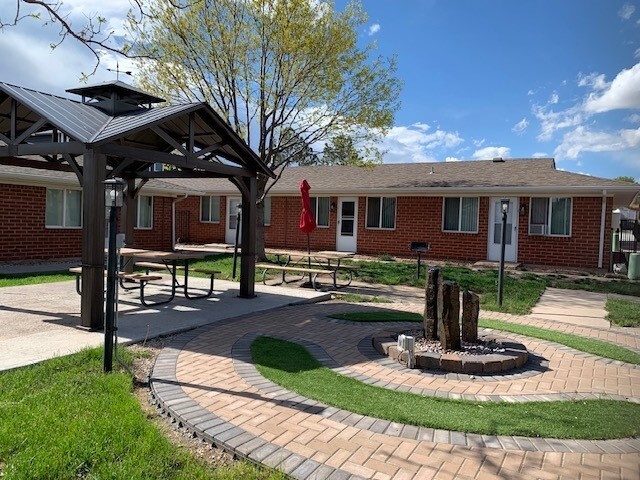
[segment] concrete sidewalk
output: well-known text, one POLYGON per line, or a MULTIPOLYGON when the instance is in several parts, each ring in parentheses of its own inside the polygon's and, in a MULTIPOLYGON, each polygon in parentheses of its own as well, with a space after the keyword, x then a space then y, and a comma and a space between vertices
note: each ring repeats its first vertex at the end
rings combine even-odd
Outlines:
MULTIPOLYGON (((103 332, 92 332, 80 327, 80 297, 75 291, 74 281, 0 288, 0 371, 27 365, 57 356, 73 353, 87 347, 95 347, 104 343, 103 332)), ((120 343, 130 343, 192 329, 196 327, 251 313, 267 311, 288 305, 320 301, 330 299, 330 294, 307 289, 256 285, 256 297, 252 299, 238 299, 239 283, 216 280, 214 294, 211 298, 192 300, 185 299, 179 291, 172 302, 153 308, 145 308, 140 303, 137 292, 124 292, 120 289, 119 306, 118 335, 120 343)), ((190 278, 190 285, 206 287, 208 279, 190 278)), ((153 294, 156 287, 148 286, 148 293, 153 294)))

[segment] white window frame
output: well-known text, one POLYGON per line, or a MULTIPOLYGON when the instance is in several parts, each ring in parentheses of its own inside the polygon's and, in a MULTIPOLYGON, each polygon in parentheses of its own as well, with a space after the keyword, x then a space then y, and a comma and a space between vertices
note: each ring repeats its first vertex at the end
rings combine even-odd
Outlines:
POLYGON ((150 195, 138 195, 136 199, 136 210, 135 229, 140 230, 152 230, 153 228, 154 197, 150 195), (140 201, 142 197, 147 197, 151 198, 150 211, 150 226, 146 226, 140 227, 140 201))
POLYGON ((442 197, 442 231, 449 233, 474 234, 478 234, 479 230, 480 197, 476 196, 452 196, 450 197, 442 197), (463 198, 476 199, 477 204, 476 213, 476 220, 475 218, 476 227, 474 231, 468 230, 462 230, 462 216, 463 198), (446 198, 456 198, 460 200, 459 204, 458 219, 458 226, 457 230, 448 230, 445 228, 446 222, 446 198))
POLYGON ((366 229, 373 230, 386 230, 391 231, 396 229, 397 221, 397 197, 393 196, 371 196, 366 198, 365 226, 366 229), (384 201, 385 198, 394 200, 393 222, 394 226, 392 227, 382 227, 382 213, 384 201), (380 205, 378 213, 378 226, 368 226, 369 212, 369 199, 374 198, 380 199, 380 205))
POLYGON ((270 226, 271 224, 271 197, 265 197, 263 201, 263 225, 266 226, 270 226), (267 206, 268 203, 268 208, 267 206), (267 214, 268 211, 268 216, 267 214))
POLYGON ((62 213, 63 217, 62 221, 62 225, 51 225, 47 224, 46 212, 48 204, 45 202, 45 228, 52 229, 83 229, 83 203, 84 199, 82 190, 78 189, 51 188, 47 188, 45 195, 46 195, 45 200, 48 198, 47 192, 51 190, 63 191, 63 197, 62 213), (71 226, 67 225, 68 220, 67 217, 67 200, 68 192, 72 192, 70 191, 80 192, 80 226, 71 226))
POLYGON ((312 205, 313 212, 312 212, 316 221, 317 228, 329 228, 330 224, 331 204, 331 197, 325 196, 314 196, 310 198, 315 200, 315 206, 312 205), (319 199, 327 199, 328 206, 327 221, 326 225, 319 223, 319 199))
POLYGON ((200 197, 199 221, 202 223, 220 224, 220 219, 221 209, 220 207, 221 197, 216 195, 204 195, 200 197), (203 201, 204 197, 209 198, 209 220, 203 220, 203 201), (218 198, 217 214, 218 220, 211 220, 212 216, 213 209, 212 207, 213 203, 212 198, 218 198))
MULTIPOLYGON (((558 195, 553 197, 530 197, 529 202, 528 234, 532 236, 542 236, 553 237, 568 238, 572 236, 572 226, 573 206, 574 204, 573 197, 565 196, 559 197, 558 195), (551 234, 551 228, 553 205, 553 199, 567 199, 570 201, 569 222, 569 232, 566 234, 551 234), (548 199, 546 217, 546 222, 543 226, 543 232, 532 232, 531 229, 532 226, 531 219, 533 211, 532 206, 534 198, 548 199)), ((541 224, 533 224, 536 225, 543 225, 541 224)))

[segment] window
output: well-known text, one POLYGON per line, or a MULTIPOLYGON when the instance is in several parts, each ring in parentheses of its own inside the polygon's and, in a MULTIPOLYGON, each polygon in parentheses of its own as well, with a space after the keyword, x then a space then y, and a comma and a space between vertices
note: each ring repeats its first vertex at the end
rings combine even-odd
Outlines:
POLYGON ((45 226, 50 227, 79 228, 82 226, 82 191, 78 190, 58 189, 47 189, 46 196, 46 203, 45 226))
POLYGON ((315 217, 317 226, 326 228, 329 227, 330 197, 310 197, 311 210, 315 217))
POLYGON ((139 229, 152 229, 153 207, 152 209, 153 201, 153 197, 151 196, 139 195, 137 199, 136 206, 136 222, 135 227, 139 229))
POLYGON ((264 206, 263 221, 263 225, 267 226, 271 224, 271 198, 269 197, 265 197, 263 202, 264 206))
POLYGON ((210 223, 220 223, 220 196, 202 196, 201 198, 200 221, 210 223))
POLYGON ((532 197, 530 207, 529 234, 534 235, 567 236, 571 236, 571 221, 572 199, 565 197, 537 198, 532 197))
POLYGON ((385 229, 395 229, 396 203, 396 198, 392 197, 367 197, 367 217, 366 228, 385 229))
POLYGON ((444 210, 443 231, 477 233, 478 227, 478 197, 451 197, 444 199, 444 210))

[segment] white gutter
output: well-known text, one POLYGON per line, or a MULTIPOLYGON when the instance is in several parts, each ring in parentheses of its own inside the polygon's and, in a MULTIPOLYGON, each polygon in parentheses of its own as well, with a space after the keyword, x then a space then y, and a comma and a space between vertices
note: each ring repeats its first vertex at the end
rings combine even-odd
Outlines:
POLYGON ((598 268, 603 268, 604 243, 605 242, 606 212, 607 192, 604 188, 602 191, 602 197, 601 220, 600 239, 598 261, 598 268))
POLYGON ((172 200, 172 245, 171 247, 172 251, 175 251, 176 241, 176 212, 175 205, 180 202, 186 199, 190 195, 186 194, 182 197, 172 200))

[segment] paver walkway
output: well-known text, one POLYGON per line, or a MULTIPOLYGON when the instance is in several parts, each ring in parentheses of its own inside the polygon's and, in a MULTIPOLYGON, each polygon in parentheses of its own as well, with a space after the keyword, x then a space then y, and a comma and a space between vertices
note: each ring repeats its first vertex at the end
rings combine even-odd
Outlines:
MULTIPOLYGON (((381 386, 420 394, 493 401, 553 400, 557 399, 605 397, 640 402, 640 367, 603 359, 548 342, 526 338, 525 345, 544 365, 532 373, 476 378, 462 375, 427 373, 406 370, 389 360, 376 357, 366 342, 373 332, 400 326, 392 324, 357 324, 329 319, 327 313, 378 308, 381 306, 328 302, 324 304, 288 307, 261 314, 249 315, 184 334, 159 356, 152 378, 152 391, 162 408, 179 422, 207 440, 249 458, 281 469, 295 478, 456 479, 594 479, 611 478, 637 480, 640 476, 640 439, 581 441, 465 434, 392 423, 332 408, 283 389, 260 376, 251 363, 249 348, 252 340, 263 334, 301 343, 326 365, 341 373, 381 386)), ((640 335, 635 330, 601 329, 535 318, 492 314, 493 318, 538 325, 606 340, 637 349, 640 335)), ((421 304, 403 303, 385 304, 383 308, 421 311, 421 304)))

